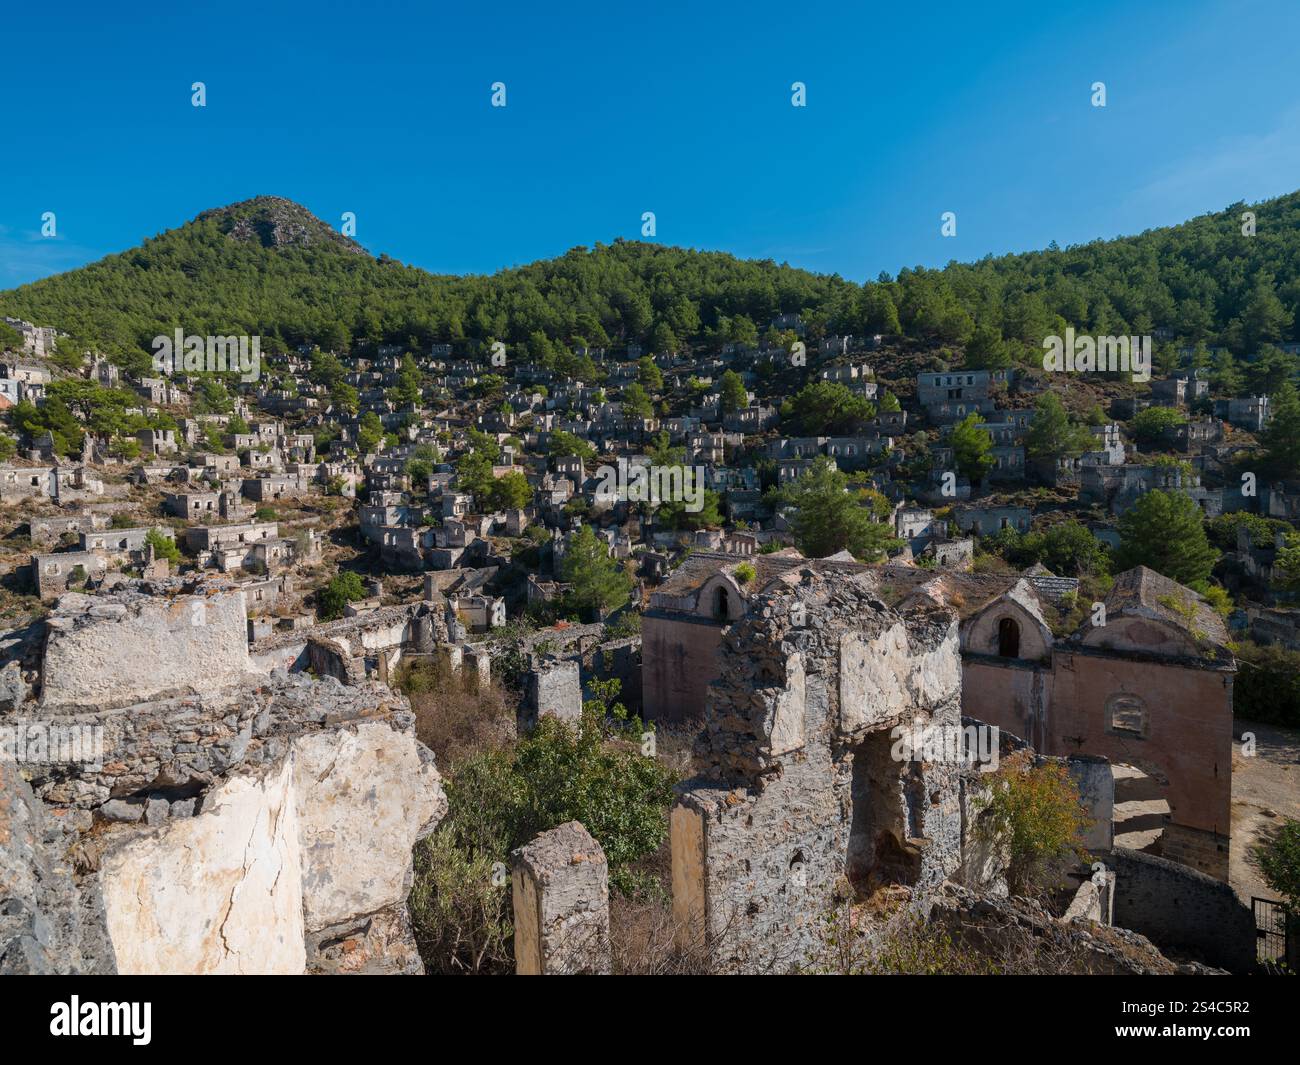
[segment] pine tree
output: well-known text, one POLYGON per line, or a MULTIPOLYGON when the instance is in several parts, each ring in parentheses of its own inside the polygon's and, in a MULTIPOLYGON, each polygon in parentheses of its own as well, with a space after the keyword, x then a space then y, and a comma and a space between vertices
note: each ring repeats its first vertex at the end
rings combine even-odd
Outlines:
POLYGON ((825 557, 846 549, 861 561, 876 561, 890 548, 897 544, 888 525, 874 521, 869 510, 860 504, 857 493, 850 491, 847 475, 835 468, 829 459, 820 456, 801 477, 779 494, 780 499, 796 508, 793 530, 796 542, 805 555, 816 558, 825 557))
POLYGON ((1219 556, 1217 551, 1209 544, 1200 509, 1190 497, 1181 491, 1150 490, 1144 493, 1120 519, 1118 525, 1121 541, 1115 564, 1116 570, 1126 570, 1138 565, 1144 565, 1186 586, 1207 580, 1219 556))
POLYGON ((1288 478, 1300 475, 1300 394, 1292 383, 1286 381, 1271 398, 1269 422, 1261 435, 1261 442, 1264 448, 1266 466, 1274 476, 1288 478))
POLYGON ((1060 399, 1054 393, 1046 392, 1036 404, 1036 413, 1026 438, 1026 451, 1032 457, 1045 457, 1054 458, 1087 450, 1092 442, 1092 436, 1083 428, 1072 423, 1060 399))
POLYGON ((950 440, 957 470, 973 483, 980 482, 997 461, 991 456, 992 438, 982 426, 983 418, 976 412, 972 412, 953 428, 950 440))
POLYGON ((571 539, 561 564, 561 579, 571 584, 570 601, 577 610, 589 616, 602 612, 608 613, 618 609, 628 601, 632 585, 631 579, 621 565, 609 555, 607 544, 585 523, 571 539))

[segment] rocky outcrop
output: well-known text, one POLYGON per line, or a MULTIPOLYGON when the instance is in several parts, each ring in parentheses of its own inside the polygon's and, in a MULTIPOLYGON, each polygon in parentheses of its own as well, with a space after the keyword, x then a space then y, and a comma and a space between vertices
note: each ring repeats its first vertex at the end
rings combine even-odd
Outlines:
POLYGON ((364 248, 317 218, 301 205, 282 197, 261 196, 224 207, 206 211, 197 216, 194 222, 214 221, 229 239, 245 243, 256 243, 271 249, 328 245, 360 255, 366 254, 364 248))
POLYGON ((1003 971, 1075 974, 1185 975, 1220 973, 1197 963, 1180 964, 1171 960, 1141 934, 1121 927, 1110 927, 1084 918, 1068 919, 1052 917, 1038 902, 1018 897, 1000 898, 976 893, 947 882, 930 900, 927 920, 949 931, 958 948, 967 947, 1003 971))
POLYGON ((446 814, 446 802, 432 754, 414 736, 414 719, 405 700, 380 683, 362 680, 353 685, 277 670, 269 676, 239 670, 248 660, 242 627, 231 665, 212 665, 207 684, 185 660, 188 647, 204 663, 214 651, 207 622, 226 617, 225 593, 151 597, 134 590, 99 603, 80 595, 55 613, 75 620, 50 632, 42 678, 43 697, 0 719, 29 740, 4 770, 0 819, 0 897, 15 899, 0 916, 0 971, 100 971, 106 966, 133 973, 420 972, 405 905, 412 875, 412 847, 446 814), (71 647, 105 649, 114 641, 155 654, 154 662, 180 663, 178 676, 147 676, 123 655, 97 658, 95 678, 50 677, 49 668, 76 668, 71 647), (86 737, 75 760, 55 756, 58 736, 86 737), (206 625, 168 627, 169 617, 195 618, 197 601, 206 625), (97 704, 94 692, 117 693, 97 704), (163 634, 177 646, 157 646, 163 634))
POLYGON ((0 974, 114 973, 114 954, 106 926, 101 897, 93 884, 84 891, 78 884, 70 852, 76 833, 66 825, 68 818, 49 814, 23 778, 16 762, 0 755, 0 974))

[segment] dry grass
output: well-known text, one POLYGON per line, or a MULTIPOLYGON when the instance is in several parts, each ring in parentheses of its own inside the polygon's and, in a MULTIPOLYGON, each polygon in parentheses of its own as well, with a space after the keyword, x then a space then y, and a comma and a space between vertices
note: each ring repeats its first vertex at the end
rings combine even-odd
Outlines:
POLYGON ((409 697, 416 720, 417 738, 434 751, 439 766, 443 771, 464 759, 487 750, 499 749, 513 741, 516 735, 516 720, 512 700, 494 681, 486 690, 479 692, 466 691, 459 678, 429 663, 417 662, 402 666, 395 685, 409 697))

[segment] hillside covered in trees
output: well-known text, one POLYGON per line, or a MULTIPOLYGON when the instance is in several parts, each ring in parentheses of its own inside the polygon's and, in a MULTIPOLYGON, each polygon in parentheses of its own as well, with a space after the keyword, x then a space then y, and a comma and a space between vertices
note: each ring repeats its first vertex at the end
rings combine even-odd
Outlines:
POLYGON ((1251 354, 1264 344, 1300 338, 1300 192, 1252 206, 1258 233, 1243 235, 1243 203, 1177 226, 1119 239, 947 265, 943 270, 907 269, 862 285, 765 261, 741 261, 730 255, 620 240, 488 276, 438 276, 382 256, 375 258, 291 201, 265 197, 210 211, 127 252, 0 294, 0 312, 59 328, 127 365, 139 366, 153 336, 181 325, 190 333, 261 334, 266 350, 307 341, 335 350, 384 341, 417 347, 448 341, 469 355, 491 339, 524 346, 543 361, 582 343, 598 346, 636 341, 654 352, 735 341, 754 344, 775 314, 800 311, 813 340, 824 334, 893 333, 926 344, 962 346, 969 366, 1041 359, 1041 339, 1068 326, 1098 335, 1148 334, 1251 354))

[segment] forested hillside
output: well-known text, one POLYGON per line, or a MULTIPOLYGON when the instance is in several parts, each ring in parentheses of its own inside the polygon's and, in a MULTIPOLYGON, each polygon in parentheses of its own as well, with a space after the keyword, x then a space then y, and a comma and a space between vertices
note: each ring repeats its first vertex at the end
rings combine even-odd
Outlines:
POLYGON ((637 340, 654 352, 729 341, 754 342, 776 313, 801 311, 813 339, 824 333, 892 333, 930 344, 965 347, 967 362, 986 365, 1037 356, 1044 336, 1066 328, 1108 335, 1165 332, 1172 338, 1226 346, 1239 355, 1251 355, 1264 343, 1296 339, 1300 305, 1300 193, 1250 207, 1257 216, 1257 236, 1242 235, 1243 204, 1178 226, 1079 246, 951 264, 942 270, 912 269, 862 285, 765 261, 622 240, 488 276, 438 276, 368 253, 290 201, 266 197, 211 211, 128 252, 1 294, 0 311, 64 330, 126 363, 140 360, 153 336, 181 325, 190 333, 260 333, 268 350, 306 340, 339 350, 358 342, 470 342, 498 339, 527 346, 541 359, 581 342, 599 346, 637 340))

